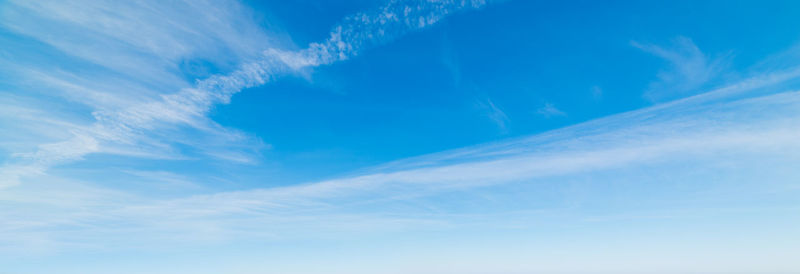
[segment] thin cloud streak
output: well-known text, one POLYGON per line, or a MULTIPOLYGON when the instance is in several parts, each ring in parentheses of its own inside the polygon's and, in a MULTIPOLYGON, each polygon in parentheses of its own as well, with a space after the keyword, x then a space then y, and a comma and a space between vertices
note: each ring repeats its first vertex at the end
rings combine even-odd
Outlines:
MULTIPOLYGON (((293 235, 314 237, 338 231, 413 229, 447 227, 468 218, 448 214, 407 214, 389 208, 397 201, 413 201, 442 193, 462 192, 517 183, 532 184, 538 181, 664 163, 701 160, 706 163, 765 156, 787 158, 800 151, 800 93, 793 91, 721 101, 705 101, 691 100, 621 114, 526 138, 422 157, 357 176, 288 187, 219 193, 167 200, 128 198, 121 202, 101 202, 99 207, 76 206, 85 210, 54 216, 50 213, 27 214, 23 216, 4 216, 2 220, 18 220, 4 232, 8 235, 26 234, 31 231, 48 232, 43 237, 54 242, 84 242, 87 233, 113 239, 122 233, 137 231, 137 235, 149 235, 153 243, 163 241, 179 231, 192 231, 186 239, 217 241, 235 240, 242 235, 263 239, 279 239, 293 235), (77 222, 86 227, 76 232, 59 232, 58 227, 77 222), (255 232, 249 229, 254 227, 269 228, 255 232)), ((12 197, 28 197, 15 194, 13 188, 0 199, 7 202, 12 197)), ((104 195, 108 196, 107 191, 92 191, 104 195)), ((88 197, 83 202, 90 202, 97 198, 88 197)))
POLYGON ((486 115, 498 128, 502 133, 508 133, 508 128, 509 118, 504 111, 500 108, 490 99, 486 99, 486 102, 479 102, 478 104, 480 108, 484 109, 486 115))
POLYGON ((652 101, 663 101, 699 93, 701 88, 706 84, 718 77, 727 68, 729 61, 728 55, 712 59, 701 51, 694 43, 691 39, 680 36, 673 40, 673 47, 667 48, 650 44, 642 44, 635 41, 631 43, 634 47, 668 61, 670 65, 670 69, 660 71, 657 76, 659 80, 650 84, 650 86, 643 96, 652 101))
MULTIPOLYGON (((85 155, 92 153, 112 152, 103 149, 106 144, 136 145, 153 132, 172 128, 189 127, 213 134, 224 135, 233 142, 241 140, 240 134, 226 130, 206 117, 214 105, 228 103, 233 95, 244 89, 262 85, 279 77, 296 73, 308 68, 340 61, 357 55, 361 50, 387 42, 403 34, 432 25, 451 13, 466 9, 478 8, 485 5, 487 1, 473 0, 469 1, 423 1, 411 5, 402 1, 392 1, 375 11, 355 14, 346 18, 341 25, 335 27, 329 38, 321 43, 311 43, 307 49, 295 52, 289 52, 271 48, 265 50, 257 60, 240 65, 238 69, 226 75, 216 75, 198 82, 192 87, 184 87, 177 93, 156 96, 155 100, 133 104, 121 109, 101 109, 91 113, 96 122, 82 130, 75 130, 72 137, 65 141, 38 146, 37 152, 25 154, 19 162, 2 168, 0 187, 16 185, 22 176, 44 172, 50 166, 81 159, 85 155)), ((112 37, 118 37, 117 29, 107 29, 108 24, 128 26, 125 22, 116 22, 116 17, 98 17, 109 22, 94 23, 77 20, 85 17, 67 13, 60 12, 55 14, 68 21, 77 22, 79 26, 112 37)), ((78 56, 123 71, 127 69, 115 67, 118 62, 106 63, 96 55, 85 52, 85 45, 69 43, 63 45, 56 41, 48 42, 78 56)), ((164 58, 173 58, 175 54, 163 51, 173 47, 156 45, 135 40, 123 40, 141 50, 153 52, 164 58)), ((5 22, 11 28, 24 33, 27 29, 13 23, 5 22)), ((223 159, 247 162, 252 160, 236 156, 223 159)), ((24 3, 15 3, 19 7, 33 8, 24 3)), ((165 38, 164 43, 168 45, 176 42, 165 38)), ((225 153, 209 153, 208 155, 225 155, 225 153)), ((142 76, 133 74, 138 79, 142 76)))
POLYGON ((560 116, 566 116, 566 113, 557 108, 551 103, 546 103, 536 111, 537 114, 546 118, 550 118, 560 116))

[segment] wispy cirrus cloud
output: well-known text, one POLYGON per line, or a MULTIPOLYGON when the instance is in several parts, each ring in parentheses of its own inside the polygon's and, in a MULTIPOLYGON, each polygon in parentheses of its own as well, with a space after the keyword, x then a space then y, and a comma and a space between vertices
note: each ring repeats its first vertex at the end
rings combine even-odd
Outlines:
MULTIPOLYGON (((691 180, 703 189, 710 186, 704 180, 727 173, 737 176, 737 188, 750 189, 747 195, 770 195, 752 192, 754 187, 788 188, 793 179, 781 174, 791 168, 791 160, 800 149, 800 93, 795 91, 759 93, 757 85, 755 89, 739 90, 753 95, 732 94, 728 88, 670 103, 616 115, 529 137, 467 148, 404 160, 353 176, 293 186, 228 192, 162 200, 146 198, 100 189, 82 192, 72 205, 64 205, 62 214, 30 211, 24 216, 6 210, 1 220, 15 220, 5 228, 6 243, 22 238, 39 237, 56 246, 72 242, 86 243, 87 232, 101 239, 119 239, 102 244, 128 245, 120 234, 135 232, 141 236, 137 241, 149 241, 156 246, 160 243, 192 244, 172 236, 181 231, 192 241, 238 241, 242 237, 263 240, 334 235, 382 231, 432 229, 465 224, 481 216, 480 212, 506 213, 504 198, 510 194, 535 196, 544 182, 568 182, 582 178, 611 176, 619 180, 640 178, 640 168, 648 169, 647 180, 660 180, 654 174, 664 176, 662 184, 676 184, 674 170, 704 174, 691 180), (479 204, 479 209, 464 204, 449 208, 436 204, 436 196, 454 194, 479 204), (766 159, 776 160, 771 167, 750 168, 754 163, 766 159), (63 233, 60 228, 77 222, 84 228, 63 233), (769 175, 769 186, 758 183, 769 175), (121 203, 108 198, 119 195, 121 203), (253 227, 264 228, 254 233, 253 227)), ((515 199, 513 210, 538 210, 542 206, 564 210, 583 199, 564 196, 565 201, 524 204, 515 199)), ((5 204, 38 203, 16 193, 47 186, 41 182, 4 191, 0 198, 5 204)), ((484 225, 512 225, 515 219, 478 222, 484 225)), ((670 196, 666 202, 672 203, 676 199, 692 198, 670 196)), ((71 190, 65 189, 62 195, 70 196, 71 190)))
MULTIPOLYGON (((175 142, 199 149, 206 155, 241 162, 253 161, 252 153, 265 146, 257 138, 220 126, 206 116, 214 105, 228 103, 233 95, 244 89, 265 84, 278 77, 294 74, 306 69, 350 58, 362 50, 391 40, 407 32, 426 27, 457 11, 482 6, 487 2, 480 0, 466 1, 423 1, 415 2, 391 1, 378 9, 349 16, 333 29, 328 39, 298 51, 282 50, 280 42, 263 32, 250 16, 241 16, 243 8, 234 1, 229 5, 218 5, 206 2, 130 3, 119 7, 98 3, 46 3, 12 2, 5 4, 2 25, 7 29, 33 38, 80 60, 107 68, 96 73, 105 76, 119 75, 130 86, 116 87, 109 82, 83 81, 84 77, 74 72, 52 71, 38 64, 22 67, 10 60, 4 62, 28 79, 44 79, 47 85, 36 87, 46 93, 64 96, 70 101, 91 107, 91 119, 84 119, 79 127, 70 128, 67 140, 38 145, 35 152, 15 153, 18 157, 2 168, 4 186, 16 184, 21 175, 44 172, 49 166, 80 159, 86 154, 125 152, 129 155, 148 155, 147 147, 169 152, 175 142), (192 83, 181 78, 178 65, 181 59, 209 57, 219 67, 233 67, 229 73, 216 75, 192 83), (219 145, 196 145, 182 137, 187 130, 213 136, 219 145), (45 24, 64 25, 67 33, 52 33, 45 24), (223 151, 235 144, 250 143, 238 151, 223 151), (206 44, 223 45, 218 48, 209 48, 206 44), (53 88, 68 91, 63 93, 53 92, 53 88), (131 101, 125 97, 137 97, 131 101)), ((116 77, 100 77, 113 82, 116 77)))
POLYGON ((478 107, 482 109, 487 117, 493 122, 502 133, 508 133, 508 124, 510 120, 504 111, 500 108, 490 99, 486 99, 486 102, 478 102, 478 107))
POLYGON ((0 24, 8 35, 19 35, 19 39, 2 38, 14 42, 8 47, 4 47, 0 56, 0 70, 10 77, 3 81, 8 88, 1 91, 11 100, 4 102, 21 110, 4 116, 3 125, 17 142, 3 144, 3 149, 11 155, 3 167, 3 185, 14 184, 21 175, 41 174, 50 166, 79 159, 90 153, 100 152, 140 157, 179 158, 181 153, 173 144, 193 145, 186 126, 205 132, 204 146, 194 146, 208 154, 216 154, 223 144, 237 143, 241 145, 223 149, 239 154, 237 159, 247 161, 252 158, 251 153, 264 145, 257 138, 231 129, 225 129, 204 117, 187 115, 179 108, 154 102, 165 101, 165 94, 192 87, 192 75, 186 75, 179 65, 186 60, 204 59, 221 69, 258 55, 263 48, 279 46, 280 33, 267 33, 240 4, 230 1, 224 4, 205 2, 133 2, 120 5, 94 1, 46 1, 40 2, 10 1, 2 4, 0 24), (146 119, 147 111, 162 111, 156 119, 146 119), (126 124, 115 124, 114 117, 127 116, 126 124), (19 116, 20 111, 35 115, 19 116))
POLYGON ((661 71, 657 75, 658 81, 652 82, 643 96, 652 101, 663 101, 699 93, 705 88, 708 83, 721 75, 729 65, 729 54, 717 57, 711 57, 701 51, 692 40, 686 37, 679 36, 673 40, 671 46, 661 46, 650 44, 643 44, 635 41, 631 42, 634 47, 663 59, 669 63, 669 68, 661 71))
POLYGON ((551 103, 548 102, 536 110, 536 113, 541 116, 547 118, 549 118, 561 116, 566 116, 566 113, 561 110, 557 108, 551 103))

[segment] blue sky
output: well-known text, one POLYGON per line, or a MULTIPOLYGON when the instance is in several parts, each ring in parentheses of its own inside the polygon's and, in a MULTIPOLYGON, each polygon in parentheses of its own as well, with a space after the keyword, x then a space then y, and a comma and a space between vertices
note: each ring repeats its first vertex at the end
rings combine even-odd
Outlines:
POLYGON ((800 219, 800 33, 794 27, 800 6, 792 1, 601 1, 486 1, 480 0, 334 1, 172 1, 133 2, 0 0, 0 273, 798 273, 800 219))

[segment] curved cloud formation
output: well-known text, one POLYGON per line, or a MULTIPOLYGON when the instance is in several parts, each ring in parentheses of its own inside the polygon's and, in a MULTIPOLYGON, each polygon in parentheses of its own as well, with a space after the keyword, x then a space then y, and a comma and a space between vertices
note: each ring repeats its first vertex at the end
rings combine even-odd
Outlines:
MULTIPOLYGON (((485 0, 450 0, 446 1, 392 1, 374 11, 358 13, 348 17, 332 31, 329 38, 323 42, 310 44, 307 49, 291 52, 270 48, 258 55, 242 54, 247 59, 232 72, 197 81, 192 87, 182 87, 178 93, 156 95, 153 99, 119 107, 106 107, 93 112, 94 123, 69 130, 71 137, 67 140, 38 146, 35 153, 17 153, 18 163, 0 168, 0 187, 17 184, 21 175, 42 173, 50 166, 79 159, 85 155, 99 152, 114 153, 114 149, 105 148, 116 145, 135 145, 144 142, 163 150, 166 145, 157 135, 153 141, 152 132, 178 127, 190 127, 235 142, 245 141, 247 137, 223 128, 207 118, 206 114, 214 105, 227 103, 233 95, 247 88, 263 85, 275 78, 309 68, 344 60, 357 54, 362 50, 391 40, 406 33, 434 24, 449 14, 461 10, 478 8, 486 4, 485 0)), ((212 3, 180 3, 173 7, 166 4, 162 7, 139 6, 129 7, 133 12, 123 12, 94 3, 87 8, 63 3, 47 4, 22 2, 11 2, 10 17, 3 23, 10 28, 41 39, 45 42, 80 57, 124 72, 140 58, 125 56, 131 59, 113 61, 95 60, 97 54, 87 51, 85 42, 50 38, 44 30, 34 29, 24 16, 28 11, 57 22, 67 22, 101 36, 96 40, 121 39, 127 45, 141 51, 153 53, 161 58, 174 59, 191 53, 192 49, 179 50, 207 40, 220 40, 234 51, 252 52, 252 44, 246 50, 232 40, 243 37, 227 37, 232 33, 243 36, 251 35, 262 36, 252 23, 233 20, 231 25, 207 26, 208 22, 218 22, 242 8, 235 5, 228 11, 219 12, 212 3), (165 33, 146 35, 152 42, 131 38, 142 32, 157 32, 151 27, 158 24, 142 26, 144 30, 138 29, 142 18, 164 20, 160 17, 146 14, 147 10, 187 8, 199 12, 199 16, 185 16, 186 24, 165 33), (206 36, 186 30, 190 26, 217 30, 206 36), (186 45, 172 37, 183 37, 192 44, 186 45), (245 32, 234 28, 239 25, 246 25, 245 32), (95 18, 98 22, 88 21, 84 18, 95 18), (200 19, 202 24, 191 24, 200 19)), ((248 162, 249 158, 234 155, 222 158, 248 162)), ((144 79, 137 72, 132 75, 138 80, 144 79)), ((269 40, 264 36, 258 40, 269 40)))
MULTIPOLYGON (((166 200, 153 200, 97 189, 82 192, 83 198, 71 205, 62 205, 62 211, 20 215, 6 211, 0 219, 6 221, 5 242, 41 236, 63 244, 78 241, 89 233, 103 239, 123 239, 120 234, 134 232, 151 238, 138 238, 152 244, 179 231, 195 231, 191 239, 220 239, 237 240, 240 236, 250 238, 316 237, 329 233, 440 227, 485 218, 475 212, 503 212, 507 202, 492 202, 472 196, 523 188, 517 195, 535 195, 543 190, 527 189, 548 182, 567 185, 570 180, 606 176, 610 171, 618 181, 636 180, 639 169, 651 170, 647 180, 654 181, 654 174, 665 176, 664 185, 673 185, 679 175, 671 173, 685 168, 669 166, 682 162, 708 171, 690 179, 692 184, 705 187, 718 174, 733 174, 740 177, 734 184, 744 189, 767 187, 752 179, 749 166, 764 159, 775 159, 777 164, 768 168, 761 167, 762 172, 785 172, 791 168, 792 159, 800 152, 800 93, 795 91, 758 93, 772 88, 783 81, 758 81, 752 79, 742 83, 760 82, 760 85, 737 84, 683 100, 617 115, 525 138, 467 148, 399 161, 350 177, 286 187, 219 193, 166 200), (457 193, 467 201, 477 198, 485 208, 464 212, 463 205, 454 210, 443 208, 432 212, 425 207, 436 205, 436 196, 457 193), (67 233, 58 232, 62 227, 79 223, 84 229, 67 233), (260 232, 253 234, 253 227, 261 227, 260 232)), ((797 178, 789 177, 769 177, 771 187, 787 187, 797 178)), ((515 210, 535 210, 541 206, 534 200, 528 204, 514 204, 515 210)), ((26 190, 13 188, 4 192, 3 200, 14 200, 15 192, 26 190)), ((494 220, 486 223, 502 224, 510 220, 494 220)), ((765 194, 746 192, 759 199, 765 194)), ((126 245, 125 240, 120 240, 115 244, 126 245)))

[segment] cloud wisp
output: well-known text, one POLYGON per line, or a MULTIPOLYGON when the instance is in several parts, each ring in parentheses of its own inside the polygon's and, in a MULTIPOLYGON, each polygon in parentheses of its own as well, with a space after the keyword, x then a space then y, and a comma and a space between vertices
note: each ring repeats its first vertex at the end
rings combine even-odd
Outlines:
POLYGON ((541 116, 546 118, 550 118, 562 116, 566 116, 566 113, 561 110, 557 108, 551 103, 545 103, 543 106, 538 109, 537 109, 536 113, 541 116))
MULTIPOLYGON (((291 237, 323 237, 343 232, 376 231, 445 227, 470 220, 478 210, 426 208, 435 204, 427 200, 440 194, 457 193, 464 196, 506 189, 519 184, 532 186, 546 181, 597 176, 612 170, 618 177, 640 167, 649 167, 655 172, 668 172, 655 167, 683 162, 702 163, 702 168, 748 170, 749 159, 776 159, 785 165, 800 149, 800 92, 789 91, 708 101, 709 95, 621 114, 525 138, 446 152, 405 160, 355 176, 287 187, 228 192, 165 200, 144 199, 105 190, 90 190, 76 205, 65 206, 64 214, 41 213, 18 216, 8 210, 0 220, 15 220, 2 234, 16 236, 2 240, 8 242, 16 238, 38 237, 56 243, 86 242, 87 232, 98 238, 111 239, 133 231, 155 243, 171 237, 179 231, 192 231, 191 240, 234 241, 243 235, 264 240, 291 237), (79 223, 84 228, 71 232, 59 232, 63 226, 79 223), (122 202, 107 201, 108 197, 121 197, 122 202), (268 228, 254 233, 252 227, 268 228)), ((5 192, 2 201, 11 201, 13 197, 27 197, 14 193, 25 189, 12 188, 5 192)), ((727 93, 726 88, 711 93, 727 93)), ((536 195, 535 191, 517 194, 536 195)))
MULTIPOLYGON (((70 128, 67 140, 37 146, 36 152, 16 153, 15 162, 0 168, 0 187, 17 184, 21 176, 43 173, 50 166, 79 159, 90 153, 113 153, 125 150, 118 147, 133 146, 137 149, 150 146, 169 152, 170 144, 181 140, 167 137, 187 128, 215 136, 222 140, 222 145, 234 143, 253 142, 252 150, 264 145, 244 134, 223 128, 206 117, 214 105, 228 103, 233 95, 244 89, 262 85, 276 78, 353 57, 364 49, 387 42, 405 33, 434 24, 449 14, 461 10, 482 7, 486 0, 452 1, 391 1, 378 9, 349 16, 331 32, 330 37, 321 43, 311 43, 307 49, 296 51, 287 51, 265 44, 267 49, 258 54, 252 54, 252 43, 238 44, 236 40, 257 31, 227 31, 242 24, 236 21, 223 27, 198 24, 192 20, 207 22, 224 22, 226 17, 219 18, 219 13, 208 3, 179 3, 201 12, 212 10, 195 18, 191 16, 180 16, 189 22, 161 32, 149 26, 137 27, 140 17, 163 18, 157 15, 147 14, 154 7, 128 7, 135 12, 121 14, 97 3, 85 9, 69 4, 57 5, 41 5, 24 2, 12 2, 6 12, 12 15, 2 22, 7 28, 31 36, 77 57, 127 75, 137 81, 175 83, 167 86, 180 89, 175 94, 152 90, 150 99, 120 106, 112 105, 96 107, 92 114, 94 123, 70 128), (128 67, 148 67, 136 58, 142 52, 150 54, 155 58, 174 61, 182 57, 192 55, 194 48, 186 49, 180 45, 192 45, 202 39, 219 39, 234 52, 251 52, 233 59, 244 62, 229 74, 215 75, 188 86, 175 79, 153 79, 128 67), (31 11, 54 22, 67 22, 74 26, 77 32, 84 31, 95 34, 94 40, 122 40, 122 48, 133 47, 132 53, 93 51, 84 42, 56 37, 26 21, 25 13, 31 11), (190 27, 214 29, 215 36, 198 36, 190 27), (132 38, 139 31, 147 31, 151 40, 145 41, 132 38), (190 41, 176 41, 174 37, 184 38, 190 41), (241 36, 231 37, 226 33, 234 33, 241 36), (119 57, 108 62, 108 56, 119 57), (99 22, 91 21, 84 18, 95 18, 99 22), (56 7, 59 12, 47 12, 56 7)), ((253 160, 246 154, 238 153, 224 158, 244 162, 253 160)), ((80 90, 91 90, 90 97, 103 96, 104 92, 82 87, 75 87, 80 90)), ((240 10, 240 6, 234 5, 233 10, 220 13, 224 15, 240 10)), ((206 152, 211 156, 222 154, 218 152, 206 152)))
POLYGON ((636 42, 630 42, 634 47, 663 59, 670 63, 670 69, 660 71, 657 76, 659 80, 650 84, 650 86, 644 95, 646 99, 653 101, 664 101, 699 93, 705 85, 719 76, 728 66, 729 61, 727 56, 712 58, 703 53, 694 43, 691 39, 682 36, 674 39, 674 46, 670 48, 649 44, 643 44, 636 42))

